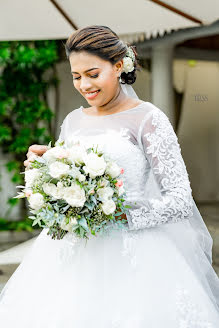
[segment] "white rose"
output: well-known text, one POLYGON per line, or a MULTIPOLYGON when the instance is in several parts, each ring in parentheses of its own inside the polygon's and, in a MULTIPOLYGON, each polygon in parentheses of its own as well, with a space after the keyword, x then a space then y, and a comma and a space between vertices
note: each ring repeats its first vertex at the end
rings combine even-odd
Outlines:
POLYGON ((86 177, 84 176, 86 175, 80 174, 78 178, 80 182, 81 182, 85 181, 86 177))
POLYGON ((70 170, 69 164, 68 166, 67 164, 60 162, 56 161, 56 162, 50 164, 49 167, 49 174, 54 178, 60 178, 65 175, 69 175, 68 174, 70 170))
POLYGON ((114 190, 110 187, 103 187, 105 188, 101 188, 97 190, 98 195, 103 199, 103 203, 104 202, 108 200, 111 199, 112 195, 113 197, 114 190))
POLYGON ((33 209, 38 210, 42 208, 44 204, 44 200, 43 196, 39 193, 35 193, 31 195, 28 199, 30 206, 33 209))
POLYGON ((82 174, 81 173, 78 167, 73 167, 75 166, 71 167, 70 172, 69 170, 69 175, 70 175, 75 178, 80 178, 78 177, 82 174))
POLYGON ((60 226, 63 230, 70 231, 71 231, 73 226, 76 225, 77 225, 78 221, 77 223, 77 218, 73 217, 74 218, 70 218, 69 223, 66 223, 65 219, 61 222, 60 226))
POLYGON ((75 145, 68 149, 69 151, 69 159, 74 163, 80 164, 79 165, 84 163, 84 157, 86 156, 86 152, 85 148, 79 145, 75 145))
POLYGON ((62 147, 58 146, 56 146, 46 151, 42 156, 46 161, 51 163, 52 162, 56 161, 56 159, 67 158, 69 154, 67 150, 62 147))
POLYGON ((103 177, 101 180, 100 185, 104 187, 106 187, 109 183, 109 181, 103 177))
POLYGON ((64 187, 62 182, 58 181, 57 186, 58 189, 62 189, 64 187))
POLYGON ((58 181, 57 188, 55 184, 51 183, 44 183, 42 186, 43 190, 46 194, 51 196, 57 199, 58 199, 62 198, 63 194, 63 187, 62 183, 61 186, 58 181))
POLYGON ((80 185, 74 184, 72 186, 63 188, 63 199, 70 205, 74 207, 82 207, 84 204, 86 200, 85 193, 84 189, 81 189, 80 185))
POLYGON ((81 174, 80 170, 78 170, 80 169, 76 167, 72 167, 69 172, 69 176, 70 175, 76 179, 78 179, 80 182, 85 181, 86 178, 85 175, 81 174))
POLYGON ((32 168, 34 169, 25 170, 25 179, 26 187, 28 187, 28 188, 33 186, 34 182, 41 176, 40 170, 36 168, 32 168))
POLYGON ((102 204, 101 205, 103 212, 107 215, 111 214, 115 211, 116 207, 115 202, 112 200, 108 200, 106 201, 102 204))
POLYGON ((134 64, 131 58, 130 57, 126 57, 124 58, 123 59, 123 71, 126 73, 130 72, 134 70, 134 64))
POLYGON ((25 187, 25 195, 26 197, 30 197, 33 193, 31 189, 26 189, 25 187))
POLYGON ((104 174, 106 167, 106 163, 102 155, 100 158, 97 154, 93 153, 89 153, 85 158, 85 164, 86 164, 83 168, 85 172, 89 174, 91 178, 95 178, 96 176, 100 176, 104 174))
POLYGON ((109 164, 108 162, 106 169, 106 173, 110 175, 113 179, 114 178, 120 175, 120 170, 121 170, 119 166, 114 162, 110 162, 109 164))

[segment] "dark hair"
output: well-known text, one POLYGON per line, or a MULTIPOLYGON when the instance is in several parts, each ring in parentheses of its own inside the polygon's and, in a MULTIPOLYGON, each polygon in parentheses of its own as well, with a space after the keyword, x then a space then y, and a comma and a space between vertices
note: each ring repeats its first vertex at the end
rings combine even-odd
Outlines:
POLYGON ((67 57, 69 57, 72 52, 86 51, 87 52, 98 56, 102 59, 109 61, 113 64, 120 60, 124 58, 128 49, 128 46, 131 47, 135 55, 134 70, 131 72, 126 73, 124 72, 121 73, 121 83, 133 84, 136 79, 136 70, 139 70, 140 67, 137 60, 137 53, 135 47, 125 43, 119 39, 118 35, 109 28, 110 27, 99 25, 92 25, 79 29, 70 36, 65 44, 65 48, 67 57))

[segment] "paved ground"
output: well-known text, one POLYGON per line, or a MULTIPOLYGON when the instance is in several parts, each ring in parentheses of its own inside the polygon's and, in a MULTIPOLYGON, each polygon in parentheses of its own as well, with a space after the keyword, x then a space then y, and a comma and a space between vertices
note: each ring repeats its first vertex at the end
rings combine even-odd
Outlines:
MULTIPOLYGON (((219 204, 213 205, 199 205, 198 203, 198 207, 201 214, 204 219, 204 220, 213 239, 213 253, 212 251, 213 259, 213 267, 219 277, 219 204)), ((18 264, 8 264, 6 265, 0 264, 0 291, 1 291, 3 287, 18 266, 18 264)), ((0 247, 0 252, 7 250, 7 249, 16 245, 16 243, 12 243, 14 244, 5 244, 1 246, 0 247)))

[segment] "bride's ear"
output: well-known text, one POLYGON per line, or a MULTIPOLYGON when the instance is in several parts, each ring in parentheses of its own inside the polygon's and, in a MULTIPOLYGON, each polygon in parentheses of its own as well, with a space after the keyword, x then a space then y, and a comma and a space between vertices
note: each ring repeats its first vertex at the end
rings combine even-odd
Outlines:
POLYGON ((123 66, 123 59, 119 60, 115 65, 115 66, 118 78, 119 77, 120 77, 122 72, 123 66))

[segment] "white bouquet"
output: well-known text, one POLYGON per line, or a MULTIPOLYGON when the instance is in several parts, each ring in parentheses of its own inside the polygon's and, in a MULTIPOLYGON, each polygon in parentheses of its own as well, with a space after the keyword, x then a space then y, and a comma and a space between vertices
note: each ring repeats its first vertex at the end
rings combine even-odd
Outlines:
POLYGON ((119 228, 123 228, 127 220, 117 217, 127 213, 128 205, 123 205, 125 192, 121 176, 124 172, 124 169, 120 167, 104 153, 98 150, 98 146, 89 148, 79 142, 67 146, 64 141, 59 143, 58 140, 53 148, 50 141, 48 149, 41 157, 36 155, 32 158, 29 168, 25 170, 25 186, 16 186, 23 189, 15 198, 23 198, 27 197, 31 210, 32 215, 29 218, 33 219, 33 225, 37 224, 41 227, 49 228, 48 233, 54 239, 62 239, 67 232, 75 233, 79 237, 88 239, 88 233, 95 235, 99 232, 105 231, 111 226, 119 228))

